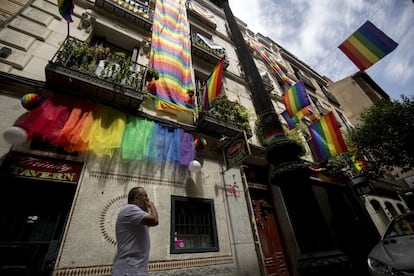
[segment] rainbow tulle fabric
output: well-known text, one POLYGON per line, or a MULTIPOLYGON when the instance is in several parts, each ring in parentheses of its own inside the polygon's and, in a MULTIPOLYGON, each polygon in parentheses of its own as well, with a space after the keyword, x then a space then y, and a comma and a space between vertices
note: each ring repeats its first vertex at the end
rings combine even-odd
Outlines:
POLYGON ((60 95, 48 98, 43 105, 31 111, 15 124, 26 130, 30 139, 42 141, 56 147, 60 147, 69 153, 80 152, 89 152, 101 157, 112 158, 116 151, 120 151, 123 160, 149 160, 162 163, 167 161, 186 166, 194 159, 195 154, 194 137, 182 129, 163 126, 156 123, 136 116, 128 115, 109 107, 82 100, 78 100, 65 96, 60 95))

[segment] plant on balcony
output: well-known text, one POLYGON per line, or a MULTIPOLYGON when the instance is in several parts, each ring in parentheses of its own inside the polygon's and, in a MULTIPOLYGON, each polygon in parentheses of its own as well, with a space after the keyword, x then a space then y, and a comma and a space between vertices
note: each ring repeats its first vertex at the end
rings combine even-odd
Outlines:
POLYGON ((147 81, 151 81, 154 78, 156 80, 160 79, 159 78, 159 72, 156 70, 152 68, 148 68, 146 74, 146 79, 147 81))
POLYGON ((226 95, 224 95, 216 98, 212 101, 210 105, 210 109, 204 113, 212 117, 224 122, 228 122, 237 126, 246 131, 250 131, 249 118, 249 110, 237 102, 233 102, 228 99, 226 95))

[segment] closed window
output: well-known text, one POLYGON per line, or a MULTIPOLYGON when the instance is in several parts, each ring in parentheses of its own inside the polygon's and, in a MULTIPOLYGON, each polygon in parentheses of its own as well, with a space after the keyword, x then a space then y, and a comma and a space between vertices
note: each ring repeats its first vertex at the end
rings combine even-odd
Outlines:
POLYGON ((191 198, 187 197, 172 196, 171 202, 172 206, 171 211, 171 253, 188 253, 205 252, 218 251, 219 249, 214 208, 214 201, 210 199, 191 198))

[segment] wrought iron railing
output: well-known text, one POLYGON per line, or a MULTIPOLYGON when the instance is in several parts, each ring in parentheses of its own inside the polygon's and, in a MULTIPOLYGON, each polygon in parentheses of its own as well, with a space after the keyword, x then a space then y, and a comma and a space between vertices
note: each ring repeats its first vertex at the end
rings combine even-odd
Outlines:
POLYGON ((84 42, 72 37, 68 37, 64 42, 59 50, 48 64, 49 69, 57 69, 78 78, 90 81, 96 85, 100 85, 111 88, 117 91, 122 91, 125 93, 137 93, 141 94, 145 89, 145 78, 147 70, 146 66, 133 62, 127 54, 122 52, 111 52, 110 48, 102 46, 91 46, 84 42))
POLYGON ((195 32, 191 34, 192 42, 199 47, 203 49, 207 52, 219 58, 223 58, 225 55, 225 49, 199 34, 195 32))

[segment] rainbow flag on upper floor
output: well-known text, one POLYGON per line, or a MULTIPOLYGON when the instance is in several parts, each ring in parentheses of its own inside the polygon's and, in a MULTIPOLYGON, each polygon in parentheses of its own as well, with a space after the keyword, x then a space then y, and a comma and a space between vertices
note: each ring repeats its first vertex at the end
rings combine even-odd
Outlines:
POLYGON ((367 69, 395 49, 399 45, 369 21, 366 21, 363 25, 343 42, 338 47, 358 68, 362 71, 367 69))

